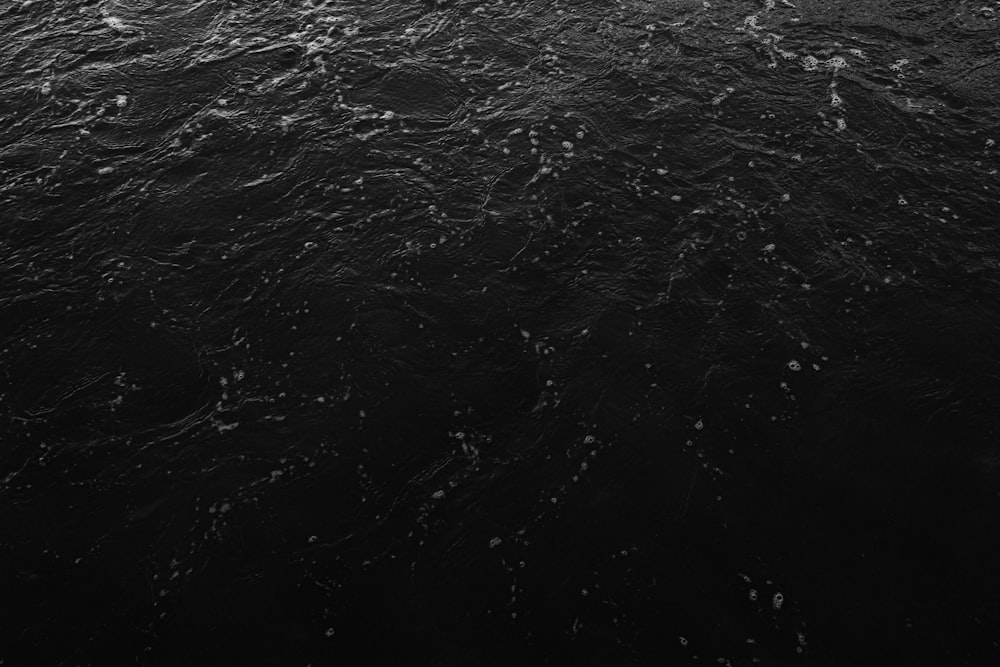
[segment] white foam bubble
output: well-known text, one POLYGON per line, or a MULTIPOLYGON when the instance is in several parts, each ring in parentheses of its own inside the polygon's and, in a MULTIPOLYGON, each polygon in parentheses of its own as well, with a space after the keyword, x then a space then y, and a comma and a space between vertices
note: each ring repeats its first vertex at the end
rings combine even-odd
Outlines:
POLYGON ((835 71, 848 67, 846 60, 842 57, 838 56, 834 56, 824 61, 824 66, 835 71))

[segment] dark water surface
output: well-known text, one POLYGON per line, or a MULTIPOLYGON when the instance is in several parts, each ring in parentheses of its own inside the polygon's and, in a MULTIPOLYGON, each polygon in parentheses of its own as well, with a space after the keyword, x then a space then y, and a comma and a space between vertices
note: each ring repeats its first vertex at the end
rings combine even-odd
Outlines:
POLYGON ((122 664, 748 665, 991 664, 1000 656, 1000 406, 1000 3, 989 0, 726 0, 340 1, 29 0, 0 7, 0 664, 122 664))

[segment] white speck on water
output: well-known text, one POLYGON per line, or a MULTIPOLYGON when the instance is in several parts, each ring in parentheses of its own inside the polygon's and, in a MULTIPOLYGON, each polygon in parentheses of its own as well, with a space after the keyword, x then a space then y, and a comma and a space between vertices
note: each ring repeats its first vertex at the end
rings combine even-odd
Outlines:
POLYGON ((798 361, 793 359, 788 362, 787 365, 790 370, 797 372, 801 370, 801 365, 798 361))
POLYGON ((704 425, 703 421, 699 419, 694 425, 695 430, 703 430, 704 426, 704 425))
POLYGON ((502 542, 501 537, 493 537, 489 542, 489 548, 494 549, 498 547, 502 542))
POLYGON ((112 16, 105 16, 103 19, 104 23, 113 29, 119 31, 123 31, 127 30, 126 24, 120 19, 116 17, 112 16))

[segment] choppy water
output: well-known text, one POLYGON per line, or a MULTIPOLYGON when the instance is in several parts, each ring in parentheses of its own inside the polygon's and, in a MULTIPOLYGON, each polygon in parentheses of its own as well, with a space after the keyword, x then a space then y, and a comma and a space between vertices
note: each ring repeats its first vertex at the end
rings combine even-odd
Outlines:
POLYGON ((983 664, 1000 652, 998 409, 1000 402, 1000 110, 1000 3, 984 0, 454 1, 450 2, 33 1, 4 3, 0 13, 0 590, 2 664, 417 664, 983 664))

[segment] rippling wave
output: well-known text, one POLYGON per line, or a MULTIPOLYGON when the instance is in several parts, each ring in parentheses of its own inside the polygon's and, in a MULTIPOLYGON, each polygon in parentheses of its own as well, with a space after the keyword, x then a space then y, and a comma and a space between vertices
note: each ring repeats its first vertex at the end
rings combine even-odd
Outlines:
POLYGON ((902 661, 972 664, 997 653, 997 404, 1000 394, 999 112, 1000 3, 958 0, 356 1, 25 0, 0 7, 0 442, 0 593, 8 603, 7 664, 177 664, 243 658, 258 664, 413 661, 422 664, 660 664, 664 660, 734 664, 869 664, 902 661))

